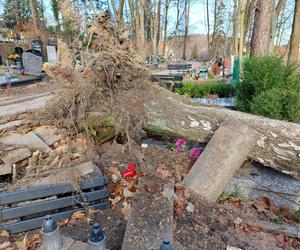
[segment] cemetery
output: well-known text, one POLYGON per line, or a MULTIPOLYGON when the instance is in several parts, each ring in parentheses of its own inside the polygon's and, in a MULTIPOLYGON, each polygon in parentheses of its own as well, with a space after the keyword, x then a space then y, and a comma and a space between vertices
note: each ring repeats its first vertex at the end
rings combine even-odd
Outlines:
POLYGON ((298 0, 209 1, 201 3, 190 0, 178 1, 113 1, 109 3, 88 1, 12 1, 6 0, 0 10, 0 249, 51 250, 71 249, 174 250, 222 249, 231 250, 262 249, 300 249, 300 243, 300 35, 300 4, 298 0), (204 22, 206 33, 196 34, 195 24, 204 22), (195 22, 194 10, 206 17, 195 22))

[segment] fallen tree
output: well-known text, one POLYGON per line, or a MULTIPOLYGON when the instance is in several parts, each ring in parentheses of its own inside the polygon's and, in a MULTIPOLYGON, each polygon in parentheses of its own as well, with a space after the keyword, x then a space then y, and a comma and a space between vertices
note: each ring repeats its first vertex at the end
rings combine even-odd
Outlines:
MULTIPOLYGON (((64 86, 64 91, 43 110, 38 113, 39 120, 49 120, 50 118, 56 121, 58 125, 76 130, 83 129, 104 141, 115 136, 123 141, 129 148, 145 135, 144 131, 176 137, 180 136, 194 141, 207 142, 224 119, 228 117, 236 118, 243 122, 258 133, 258 141, 248 157, 265 165, 300 178, 300 125, 283 121, 279 121, 217 107, 205 106, 194 102, 189 98, 177 95, 153 83, 149 73, 143 66, 130 44, 126 31, 115 30, 111 23, 109 13, 106 12, 97 19, 90 30, 90 37, 95 45, 93 49, 82 51, 73 51, 73 53, 80 53, 82 58, 82 65, 74 65, 62 62, 54 65, 48 64, 45 69, 48 75, 56 80, 64 86)), ((240 152, 232 152, 233 155, 240 152)))

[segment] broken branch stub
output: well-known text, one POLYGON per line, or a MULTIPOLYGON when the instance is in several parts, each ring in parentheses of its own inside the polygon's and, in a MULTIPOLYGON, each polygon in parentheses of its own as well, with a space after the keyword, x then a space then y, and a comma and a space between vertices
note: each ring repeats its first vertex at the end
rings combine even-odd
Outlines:
POLYGON ((189 173, 184 179, 184 184, 192 190, 210 201, 215 202, 226 187, 236 171, 243 163, 250 153, 257 139, 257 133, 252 129, 238 120, 233 118, 224 120, 211 139, 205 149, 192 168, 189 173))

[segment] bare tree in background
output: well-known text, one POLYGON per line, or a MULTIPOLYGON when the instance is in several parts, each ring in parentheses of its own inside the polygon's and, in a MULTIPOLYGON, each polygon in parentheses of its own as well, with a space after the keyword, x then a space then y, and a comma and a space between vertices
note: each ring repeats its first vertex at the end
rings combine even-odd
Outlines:
POLYGON ((187 59, 186 51, 187 49, 187 44, 189 28, 189 21, 190 5, 190 0, 186 0, 185 3, 185 30, 183 46, 183 52, 182 59, 185 60, 187 59))
POLYGON ((255 12, 255 17, 252 37, 251 42, 251 53, 250 51, 251 56, 266 55, 269 53, 269 48, 271 37, 272 20, 274 8, 274 0, 258 0, 255 12))
POLYGON ((35 0, 29 0, 31 10, 32 18, 33 23, 36 34, 40 33, 38 31, 37 17, 36 13, 36 9, 35 0))
POLYGON ((288 63, 289 65, 294 64, 298 64, 299 60, 299 55, 300 35, 300 0, 295 0, 295 9, 294 14, 293 27, 291 36, 290 41, 290 45, 288 59, 288 63))
POLYGON ((274 51, 275 42, 275 38, 277 33, 277 25, 280 13, 282 12, 286 4, 286 0, 279 0, 274 11, 272 19, 272 26, 271 39, 269 47, 269 53, 273 53, 274 51))

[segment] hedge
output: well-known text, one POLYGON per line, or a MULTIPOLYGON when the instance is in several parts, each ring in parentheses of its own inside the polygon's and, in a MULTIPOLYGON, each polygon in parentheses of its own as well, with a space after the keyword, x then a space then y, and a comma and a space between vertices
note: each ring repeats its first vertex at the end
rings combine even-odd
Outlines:
POLYGON ((201 83, 197 84, 189 83, 183 84, 183 87, 181 88, 176 89, 176 92, 182 95, 186 95, 191 97, 192 98, 202 98, 211 95, 216 95, 219 97, 231 97, 235 95, 235 91, 236 91, 235 87, 229 84, 218 82, 214 82, 216 83, 205 83, 201 84, 201 83))

